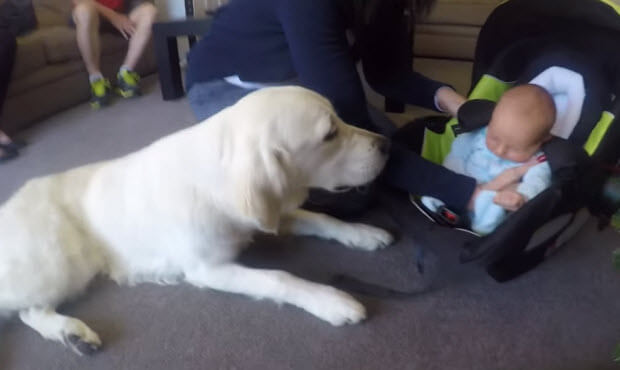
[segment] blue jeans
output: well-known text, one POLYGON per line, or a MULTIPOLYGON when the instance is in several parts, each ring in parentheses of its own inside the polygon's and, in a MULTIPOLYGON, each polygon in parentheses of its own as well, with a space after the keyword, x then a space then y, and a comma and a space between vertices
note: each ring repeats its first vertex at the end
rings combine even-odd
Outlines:
POLYGON ((234 104, 239 100, 254 90, 242 88, 231 84, 221 79, 211 81, 196 83, 191 87, 188 93, 188 100, 194 114, 199 121, 203 121, 227 107, 234 104))

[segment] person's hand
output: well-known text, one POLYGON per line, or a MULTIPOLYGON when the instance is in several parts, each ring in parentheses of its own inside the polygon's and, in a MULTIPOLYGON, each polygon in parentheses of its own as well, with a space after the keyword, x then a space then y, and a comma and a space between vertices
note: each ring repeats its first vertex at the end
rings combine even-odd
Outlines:
POLYGON ((114 13, 114 15, 109 18, 110 23, 119 31, 124 38, 128 40, 132 37, 135 32, 135 26, 133 23, 126 15, 118 13, 114 13))
POLYGON ((511 211, 515 211, 525 204, 526 200, 524 196, 516 191, 512 190, 503 190, 498 192, 493 199, 494 203, 502 207, 507 210, 511 211))
POLYGON ((503 172, 492 180, 484 184, 483 187, 484 189, 494 191, 500 191, 506 188, 519 182, 521 179, 529 169, 538 163, 535 159, 517 167, 513 167, 503 171, 503 172))
POLYGON ((467 99, 461 95, 451 88, 446 86, 445 86, 438 89, 436 93, 436 100, 440 109, 448 113, 453 117, 457 117, 458 110, 461 106, 467 99))

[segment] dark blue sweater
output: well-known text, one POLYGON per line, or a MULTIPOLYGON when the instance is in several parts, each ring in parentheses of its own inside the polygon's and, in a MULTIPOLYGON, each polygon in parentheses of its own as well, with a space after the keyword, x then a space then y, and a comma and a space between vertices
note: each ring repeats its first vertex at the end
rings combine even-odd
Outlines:
MULTIPOLYGON (((297 78, 302 85, 318 92, 330 99, 339 114, 345 121, 360 126, 369 127, 370 120, 366 108, 366 100, 355 64, 356 59, 346 39, 347 18, 341 9, 340 0, 233 0, 219 11, 208 34, 190 51, 187 78, 188 88, 194 83, 237 74, 243 81, 260 82, 278 82, 297 78)), ((387 6, 381 8, 377 17, 364 31, 364 48, 359 51, 365 76, 372 88, 382 95, 398 101, 434 109, 434 96, 437 89, 444 85, 411 71, 411 42, 401 28, 406 26, 402 10, 387 6)))

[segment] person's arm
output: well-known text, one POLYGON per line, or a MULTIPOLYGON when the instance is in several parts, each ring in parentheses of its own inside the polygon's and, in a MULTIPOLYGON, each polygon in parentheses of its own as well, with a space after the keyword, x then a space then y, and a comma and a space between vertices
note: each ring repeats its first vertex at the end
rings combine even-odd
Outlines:
POLYGON ((445 112, 449 113, 453 117, 457 117, 459 108, 465 103, 467 99, 463 96, 450 87, 445 86, 438 89, 435 96, 436 105, 439 110, 445 112))
POLYGON ((438 164, 428 161, 415 152, 396 142, 393 142, 390 157, 383 175, 384 180, 390 185, 412 194, 430 196, 441 200, 446 203, 447 207, 457 212, 464 212, 468 209, 468 205, 473 203, 474 198, 478 193, 475 179, 452 171, 438 164))
POLYGON ((292 61, 301 84, 327 97, 334 105, 338 114, 347 122, 357 126, 368 128, 372 126, 367 109, 367 104, 360 78, 355 66, 355 62, 348 45, 344 20, 335 2, 331 0, 297 0, 295 1, 280 1, 276 10, 277 15, 281 23, 291 53, 292 61))
POLYGON ((17 45, 16 38, 13 33, 9 30, 8 26, 0 26, 0 115, 1 115, 8 89, 12 71, 15 63, 15 58, 17 50, 17 45))
POLYGON ((372 88, 385 97, 404 103, 416 105, 435 110, 447 112, 455 116, 460 106, 466 99, 446 84, 426 77, 412 70, 413 57, 412 42, 409 31, 408 18, 403 13, 402 8, 393 4, 393 2, 383 2, 378 7, 376 16, 362 32, 360 43, 360 51, 365 78, 372 88))

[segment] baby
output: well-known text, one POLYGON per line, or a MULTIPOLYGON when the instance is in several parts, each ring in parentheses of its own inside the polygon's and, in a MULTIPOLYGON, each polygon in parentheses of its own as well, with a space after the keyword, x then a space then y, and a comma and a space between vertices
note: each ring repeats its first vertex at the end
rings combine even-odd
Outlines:
MULTIPOLYGON (((451 150, 444 162, 444 166, 456 172, 475 178, 482 189, 475 199, 470 216, 472 230, 480 234, 489 234, 506 218, 509 209, 517 208, 547 188, 551 182, 551 170, 541 151, 542 144, 551 138, 550 132, 555 121, 556 111, 553 99, 546 90, 536 85, 527 84, 515 87, 505 92, 497 104, 487 127, 457 136, 452 145, 451 150)), ((440 200, 424 196, 421 201, 434 212, 444 204, 440 200)))

